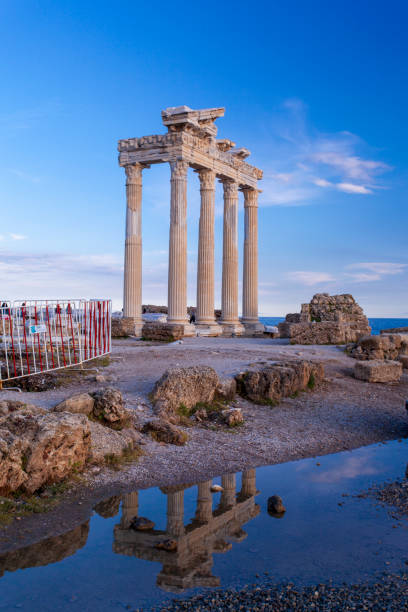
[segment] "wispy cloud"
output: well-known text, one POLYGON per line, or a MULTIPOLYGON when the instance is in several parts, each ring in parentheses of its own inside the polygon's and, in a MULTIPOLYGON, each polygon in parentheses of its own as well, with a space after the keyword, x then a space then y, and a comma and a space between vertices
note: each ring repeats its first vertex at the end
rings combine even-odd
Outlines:
POLYGON ((357 272, 349 273, 345 275, 355 282, 364 282, 379 281, 385 276, 402 274, 406 269, 408 264, 400 263, 378 262, 363 262, 349 265, 346 269, 357 270, 357 272))
POLYGON ((290 279, 299 283, 303 285, 310 286, 318 285, 322 283, 328 283, 332 282, 336 280, 331 274, 325 272, 307 271, 293 271, 288 274, 290 279))
POLYGON ((353 195, 368 195, 374 193, 376 189, 384 188, 379 182, 379 177, 392 168, 381 160, 372 159, 368 145, 356 135, 346 131, 329 134, 320 133, 308 120, 305 105, 299 100, 287 100, 282 109, 272 118, 268 136, 271 142, 270 164, 264 173, 262 205, 298 205, 314 203, 329 189, 353 195))
POLYGON ((10 237, 14 240, 18 241, 27 239, 27 236, 20 234, 14 233, 10 233, 10 237))

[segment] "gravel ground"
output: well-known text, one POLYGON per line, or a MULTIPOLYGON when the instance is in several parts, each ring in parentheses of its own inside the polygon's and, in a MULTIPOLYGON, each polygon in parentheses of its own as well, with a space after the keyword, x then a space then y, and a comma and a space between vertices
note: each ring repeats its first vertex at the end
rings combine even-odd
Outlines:
MULTIPOLYGON (((324 361, 326 376, 323 386, 313 392, 306 392, 293 399, 288 398, 275 408, 255 405, 240 399, 236 403, 244 410, 245 426, 228 431, 224 428, 213 430, 199 426, 188 428, 189 442, 183 447, 159 444, 146 437, 145 454, 139 461, 119 471, 105 469, 88 471, 83 485, 50 514, 26 518, 19 529, 14 525, 0 533, 0 549, 5 550, 37 540, 39 536, 48 537, 87 519, 97 501, 123 492, 155 486, 186 484, 215 477, 223 473, 234 473, 248 467, 278 463, 351 449, 386 440, 408 437, 408 420, 404 404, 408 396, 408 375, 405 370, 400 383, 374 384, 357 380, 352 375, 355 362, 336 346, 290 346, 287 341, 258 338, 190 338, 179 344, 154 344, 127 339, 114 341, 111 364, 100 369, 107 382, 95 382, 95 372, 74 373, 65 379, 63 387, 43 392, 19 393, 18 398, 48 408, 76 392, 97 390, 109 383, 119 388, 123 393, 128 407, 135 409, 141 424, 154 415, 148 396, 155 382, 169 366, 210 365, 222 376, 232 376, 255 363, 267 364, 271 361, 298 358, 324 361)), ((1 391, 0 397, 17 397, 15 391, 1 391)))
POLYGON ((389 514, 396 519, 403 518, 408 519, 408 479, 399 480, 381 485, 371 487, 369 490, 358 495, 358 497, 369 498, 373 498, 380 502, 383 505, 389 507, 389 514))
POLYGON ((250 611, 269 611, 274 612, 285 611, 298 612, 308 610, 341 612, 350 610, 389 611, 402 612, 408 610, 408 574, 387 575, 373 584, 363 584, 334 586, 330 584, 322 584, 299 588, 291 583, 287 585, 275 585, 266 581, 246 587, 240 590, 221 590, 211 591, 204 594, 183 600, 175 600, 171 603, 152 609, 158 611, 180 611, 185 610, 208 611, 235 611, 239 610, 250 611))

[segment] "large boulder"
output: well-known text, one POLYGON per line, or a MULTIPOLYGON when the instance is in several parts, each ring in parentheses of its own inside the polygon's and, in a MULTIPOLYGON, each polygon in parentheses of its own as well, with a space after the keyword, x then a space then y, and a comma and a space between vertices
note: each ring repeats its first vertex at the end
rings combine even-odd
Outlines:
POLYGON ((14 412, 24 410, 29 412, 32 414, 46 414, 47 411, 44 408, 18 400, 7 399, 0 401, 0 418, 8 415, 14 412))
POLYGON ((77 415, 66 413, 33 414, 25 410, 20 410, 0 419, 0 493, 8 493, 20 488, 31 494, 44 485, 60 481, 70 474, 75 469, 82 469, 88 457, 90 449, 90 431, 88 419, 83 415, 77 415))
POLYGON ((210 405, 217 399, 225 400, 233 399, 235 392, 235 384, 228 380, 220 380, 215 370, 208 366, 194 366, 185 368, 172 368, 166 371, 156 383, 152 393, 151 398, 156 407, 157 412, 163 417, 170 418, 176 423, 180 410, 187 415, 196 405, 210 405))
POLYGON ((401 377, 403 368, 401 363, 399 361, 379 360, 372 360, 370 361, 357 361, 354 368, 354 376, 358 379, 369 382, 377 382, 381 383, 394 382, 398 382, 401 377))
POLYGON ((76 414, 84 414, 88 416, 91 414, 94 408, 95 401, 93 397, 87 393, 80 393, 72 396, 68 398, 56 405, 53 409, 53 411, 58 412, 68 412, 76 414))
POLYGON ((256 403, 276 405, 284 397, 288 397, 297 393, 308 389, 312 390, 324 380, 324 368, 322 363, 300 360, 295 361, 278 362, 260 369, 251 370, 241 373, 236 377, 239 391, 242 396, 256 403))
POLYGON ((290 339, 291 344, 344 344, 357 341, 360 337, 372 333, 368 321, 361 308, 350 294, 346 294, 330 296, 329 294, 316 294, 309 304, 302 304, 300 313, 288 314, 285 321, 278 324, 281 338, 285 337, 290 339))

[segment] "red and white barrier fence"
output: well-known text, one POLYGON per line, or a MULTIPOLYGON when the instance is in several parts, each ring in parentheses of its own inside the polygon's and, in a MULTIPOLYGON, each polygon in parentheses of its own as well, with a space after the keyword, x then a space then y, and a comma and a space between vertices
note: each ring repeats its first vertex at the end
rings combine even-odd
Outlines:
POLYGON ((111 353, 111 300, 105 300, 26 300, 28 301, 1 302, 0 309, 0 383, 11 379, 72 366, 111 353))

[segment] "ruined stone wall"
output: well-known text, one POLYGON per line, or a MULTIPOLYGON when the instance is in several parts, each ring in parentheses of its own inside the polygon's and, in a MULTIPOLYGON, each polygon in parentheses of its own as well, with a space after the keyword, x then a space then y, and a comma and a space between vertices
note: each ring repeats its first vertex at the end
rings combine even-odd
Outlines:
POLYGON ((327 293, 314 295, 309 304, 302 304, 300 313, 288 314, 285 321, 279 324, 280 337, 290 338, 291 344, 344 344, 350 342, 356 342, 361 337, 371 333, 371 329, 362 309, 350 294, 337 295, 331 296, 327 293))

